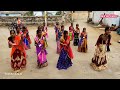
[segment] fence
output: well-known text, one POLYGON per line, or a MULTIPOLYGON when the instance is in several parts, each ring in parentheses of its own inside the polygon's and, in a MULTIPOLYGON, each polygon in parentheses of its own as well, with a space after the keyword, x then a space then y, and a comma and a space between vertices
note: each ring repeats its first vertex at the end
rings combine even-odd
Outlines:
MULTIPOLYGON (((45 19, 44 20, 44 16, 37 16, 39 17, 35 16, 18 16, 20 17, 16 16, 18 17, 13 16, 15 17, 6 16, 4 17, 0 17, 0 25, 7 25, 11 23, 11 22, 15 22, 16 20, 16 18, 20 18, 22 22, 26 25, 30 25, 37 24, 37 25, 43 23, 45 19)), ((56 15, 58 16, 49 16, 47 17, 47 21, 48 25, 54 25, 56 21, 57 22, 62 22, 62 16, 60 15, 56 15)), ((65 19, 65 23, 67 23, 71 22, 71 18, 70 14, 64 16, 66 17, 63 19, 65 19)))

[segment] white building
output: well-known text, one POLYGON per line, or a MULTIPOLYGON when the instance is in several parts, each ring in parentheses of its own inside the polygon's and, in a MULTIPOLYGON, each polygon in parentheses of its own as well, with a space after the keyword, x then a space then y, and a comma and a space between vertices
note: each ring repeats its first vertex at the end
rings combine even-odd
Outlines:
MULTIPOLYGON (((42 11, 33 11, 33 15, 36 16, 44 16, 44 12, 42 11)), ((48 16, 55 16, 58 11, 47 11, 48 16)))
POLYGON ((43 12, 41 11, 33 11, 33 15, 36 16, 43 16, 43 12))
POLYGON ((100 22, 101 18, 100 16, 102 16, 100 15, 105 13, 106 14, 114 14, 119 16, 116 18, 104 18, 103 20, 103 24, 110 26, 113 24, 117 24, 115 25, 118 26, 120 25, 120 16, 119 18, 120 14, 120 11, 92 11, 93 15, 92 13, 92 19, 93 23, 99 24, 98 23, 100 22))

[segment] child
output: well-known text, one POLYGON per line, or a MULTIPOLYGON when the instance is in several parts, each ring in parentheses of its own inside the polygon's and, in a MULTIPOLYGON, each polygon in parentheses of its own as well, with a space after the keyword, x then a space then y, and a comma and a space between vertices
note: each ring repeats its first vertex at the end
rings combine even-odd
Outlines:
POLYGON ((12 30, 10 32, 10 37, 8 37, 8 45, 10 49, 12 47, 12 43, 14 43, 15 32, 16 31, 12 30))

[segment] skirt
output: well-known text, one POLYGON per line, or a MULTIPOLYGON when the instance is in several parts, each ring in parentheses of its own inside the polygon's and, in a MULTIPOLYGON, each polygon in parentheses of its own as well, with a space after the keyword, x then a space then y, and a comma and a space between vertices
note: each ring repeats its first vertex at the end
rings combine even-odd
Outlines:
POLYGON ((78 46, 78 52, 85 52, 86 53, 88 48, 87 45, 87 39, 85 38, 86 39, 81 38, 79 41, 78 46))
POLYGON ((16 49, 11 58, 11 66, 14 71, 19 70, 20 70, 26 67, 26 63, 27 63, 25 55, 25 53, 24 53, 18 49, 16 49))
POLYGON ((65 49, 63 47, 60 53, 59 60, 58 58, 57 66, 55 66, 59 69, 57 70, 66 69, 72 66, 72 62, 70 57, 68 55, 67 51, 63 50, 65 49))
POLYGON ((74 46, 78 46, 79 40, 79 38, 75 38, 73 44, 74 46))
POLYGON ((103 45, 103 50, 101 52, 100 49, 98 47, 95 49, 94 58, 93 56, 91 65, 92 66, 94 70, 100 71, 106 69, 107 67, 107 63, 106 50, 106 45, 103 45))
POLYGON ((48 65, 46 55, 47 55, 47 51, 45 50, 40 50, 40 51, 37 55, 38 61, 37 59, 38 67, 39 68, 46 67, 48 65))

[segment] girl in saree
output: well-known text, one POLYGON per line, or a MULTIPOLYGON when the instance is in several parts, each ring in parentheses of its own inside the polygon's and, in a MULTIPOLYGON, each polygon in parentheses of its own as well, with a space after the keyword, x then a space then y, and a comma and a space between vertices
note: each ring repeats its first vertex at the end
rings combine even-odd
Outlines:
POLYGON ((15 36, 14 43, 11 43, 12 47, 11 54, 11 66, 13 70, 19 72, 20 70, 25 68, 26 66, 26 55, 25 48, 24 48, 22 35, 20 34, 20 30, 18 26, 17 28, 16 32, 17 30, 17 35, 15 36))
POLYGON ((72 66, 72 62, 71 59, 73 59, 73 54, 72 50, 70 46, 70 36, 68 36, 68 31, 64 31, 64 33, 60 40, 61 51, 60 54, 57 64, 57 66, 56 66, 59 70, 64 69, 66 69, 72 66))
POLYGON ((92 66, 94 70, 100 71, 106 69, 107 67, 107 58, 106 53, 108 41, 109 37, 110 31, 109 27, 106 27, 105 29, 105 33, 100 35, 97 41, 96 46, 95 53, 94 54, 94 58, 93 56, 91 65, 92 66))
POLYGON ((42 31, 41 30, 37 30, 37 34, 35 38, 35 43, 37 55, 37 60, 38 68, 46 67, 48 65, 46 56, 47 54, 46 47, 45 49, 45 44, 44 37, 42 37, 42 31))
POLYGON ((79 37, 80 33, 79 24, 76 24, 76 30, 74 32, 74 39, 73 44, 74 46, 78 46, 79 41, 79 37))
POLYGON ((80 36, 80 38, 78 46, 78 52, 85 52, 86 53, 88 48, 87 45, 87 37, 86 28, 83 28, 83 30, 80 36))
POLYGON ((26 27, 24 25, 23 30, 23 39, 26 49, 25 47, 26 50, 30 49, 31 40, 29 34, 29 33, 26 27))
POLYGON ((71 26, 69 28, 69 32, 70 40, 72 41, 74 37, 74 30, 73 23, 71 23, 71 26))

